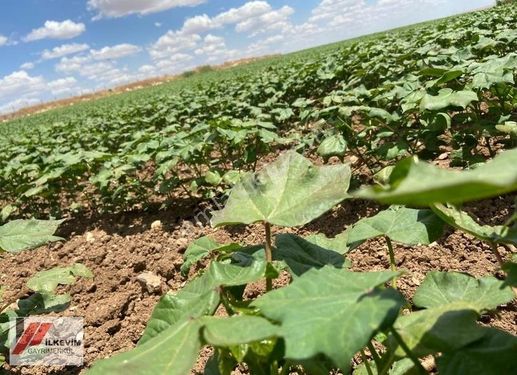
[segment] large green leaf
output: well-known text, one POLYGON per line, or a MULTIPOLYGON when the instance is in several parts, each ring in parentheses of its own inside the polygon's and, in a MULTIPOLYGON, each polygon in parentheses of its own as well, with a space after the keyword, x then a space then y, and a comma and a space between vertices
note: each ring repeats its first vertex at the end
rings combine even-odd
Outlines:
POLYGON ((241 246, 237 244, 220 244, 215 241, 208 236, 204 236, 196 240, 191 244, 188 247, 183 257, 185 261, 181 267, 181 271, 183 274, 187 274, 192 266, 192 265, 201 260, 209 255, 213 252, 227 252, 236 250, 240 248, 241 246))
POLYGON ((450 107, 457 107, 466 108, 471 102, 479 100, 475 92, 467 90, 461 91, 454 91, 450 88, 446 88, 440 90, 437 96, 426 94, 423 98, 420 104, 421 110, 429 110, 434 111, 444 109, 450 107))
POLYGON ((517 337, 505 332, 492 328, 479 328, 478 330, 484 333, 481 339, 467 346, 455 351, 443 353, 437 360, 437 366, 440 375, 455 375, 459 374, 478 375, 492 375, 513 374, 517 368, 517 337))
POLYGON ((434 203, 461 203, 496 196, 517 190, 517 148, 502 153, 483 165, 475 169, 462 172, 444 169, 410 158, 399 162, 391 174, 388 183, 382 186, 373 186, 362 189, 354 195, 358 197, 377 200, 383 203, 400 204, 422 206, 427 206, 434 203))
POLYGON ((103 375, 107 374, 114 375, 118 374, 123 375, 131 374, 138 375, 183 375, 188 374, 195 363, 201 346, 200 333, 201 323, 196 320, 185 320, 175 325, 168 328, 160 335, 128 352, 118 354, 111 358, 95 362, 92 368, 87 373, 90 375, 103 375))
MULTIPOLYGON (((394 328, 408 347, 412 351, 419 357, 438 352, 455 350, 479 339, 483 335, 479 331, 476 323, 478 315, 471 304, 463 302, 458 302, 415 312, 399 317, 395 323, 394 328)), ((395 347, 398 345, 391 335, 388 339, 389 345, 395 347)), ((405 351, 399 347, 396 352, 398 356, 405 356, 405 351)))
POLYGON ((299 276, 312 268, 320 268, 329 265, 339 268, 343 268, 345 264, 345 260, 344 256, 334 251, 323 248, 301 237, 291 234, 281 234, 276 236, 276 248, 273 253, 275 260, 282 260, 286 263, 293 274, 299 276))
POLYGON ((393 206, 388 209, 379 213, 372 217, 362 219, 355 224, 352 228, 348 230, 348 242, 352 244, 380 236, 386 236, 394 241, 410 245, 430 244, 439 238, 443 232, 443 222, 430 210, 424 210, 412 209, 401 206, 393 206))
POLYGON ((348 231, 345 231, 338 235, 333 238, 329 238, 322 234, 313 234, 303 238, 306 240, 322 248, 331 250, 336 252, 340 254, 344 254, 348 252, 351 248, 348 243, 348 231))
POLYGON ((222 286, 235 286, 242 285, 259 280, 265 275, 267 263, 263 260, 253 260, 251 264, 247 267, 243 267, 235 265, 216 262, 212 262, 208 269, 200 276, 191 281, 183 288, 175 294, 169 293, 163 296, 155 308, 141 339, 139 345, 143 344, 152 338, 156 336, 172 325, 185 319, 190 319, 213 314, 218 306, 220 301, 220 293, 219 288, 222 286))
POLYGON ((76 276, 89 278, 93 277, 92 272, 85 266, 79 263, 77 263, 69 267, 58 267, 36 273, 36 274, 27 281, 27 286, 35 292, 50 293, 56 289, 58 285, 68 285, 73 284, 76 280, 76 276))
POLYGON ((64 220, 38 220, 32 219, 30 220, 15 220, 1 226, 0 227, 0 250, 17 253, 18 252, 36 247, 52 241, 57 241, 63 238, 53 236, 58 227, 64 220))
POLYGON ((203 319, 204 327, 203 332, 203 336, 208 344, 221 347, 226 347, 249 343, 273 337, 279 335, 279 327, 271 323, 266 319, 256 316, 249 316, 244 315, 227 318, 215 317, 208 317, 203 319))
POLYGON ((313 165, 310 161, 294 151, 290 151, 282 155, 273 163, 267 166, 256 175, 246 175, 234 186, 224 209, 213 213, 212 224, 216 226, 231 224, 249 224, 261 221, 282 226, 294 226, 303 225, 318 217, 346 198, 351 173, 348 165, 338 165, 318 167, 313 165))
POLYGON ((355 353, 365 345, 380 328, 390 324, 394 321, 403 302, 399 293, 391 289, 382 289, 383 284, 398 275, 392 272, 355 273, 329 267, 310 270, 286 287, 276 290, 258 298, 252 305, 258 307, 264 316, 281 324, 280 334, 284 337, 286 348, 285 356, 289 359, 298 360, 310 359, 319 354, 327 356, 337 366, 346 372, 355 353))
POLYGON ((470 234, 484 241, 499 243, 507 243, 517 245, 517 228, 515 227, 498 226, 480 225, 470 216, 465 212, 460 210, 455 207, 450 205, 434 204, 431 207, 435 213, 441 217, 445 222, 454 227, 470 234))
POLYGON ((476 308, 479 313, 489 310, 494 309, 498 306, 512 301, 515 297, 511 288, 506 286, 504 282, 490 276, 477 279, 469 275, 456 272, 444 272, 432 271, 426 275, 424 280, 417 290, 414 296, 413 301, 415 305, 424 308, 428 308, 437 307, 459 301, 467 302, 476 308))

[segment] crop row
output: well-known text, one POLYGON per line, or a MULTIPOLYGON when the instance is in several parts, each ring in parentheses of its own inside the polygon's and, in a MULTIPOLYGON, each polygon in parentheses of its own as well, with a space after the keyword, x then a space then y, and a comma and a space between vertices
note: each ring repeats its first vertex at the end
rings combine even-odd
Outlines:
POLYGON ((517 17, 517 6, 506 6, 291 55, 226 72, 211 72, 159 87, 66 108, 4 124, 0 127, 0 190, 2 203, 10 204, 8 210, 49 212, 57 216, 64 210, 114 210, 145 207, 154 202, 166 203, 179 194, 214 194, 237 181, 241 171, 254 170, 259 157, 286 145, 302 150, 318 150, 323 157, 355 155, 372 173, 410 154, 432 159, 444 151, 450 151, 452 165, 469 167, 495 155, 498 148, 515 146, 517 137, 515 76, 517 65, 517 31, 511 25, 517 17))

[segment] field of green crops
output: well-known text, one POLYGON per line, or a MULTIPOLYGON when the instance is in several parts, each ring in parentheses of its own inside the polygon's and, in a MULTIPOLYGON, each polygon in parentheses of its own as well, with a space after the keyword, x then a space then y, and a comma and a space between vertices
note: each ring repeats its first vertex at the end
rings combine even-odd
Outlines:
POLYGON ((178 193, 210 194, 218 187, 225 188, 235 181, 239 172, 254 169, 257 159, 279 147, 318 150, 324 156, 356 155, 374 172, 408 155, 418 155, 424 159, 435 158, 444 146, 452 147, 454 166, 470 166, 493 154, 498 145, 487 141, 497 139, 510 148, 516 137, 514 72, 517 65, 517 31, 514 26, 517 11, 513 5, 504 11, 492 10, 363 39, 311 50, 226 71, 207 73, 167 85, 66 108, 4 124, 0 128, 0 183, 2 200, 25 212, 49 212, 60 217, 63 210, 118 210, 144 207, 151 201, 164 201, 178 193))
MULTIPOLYGON (((33 217, 43 219, 150 209, 172 209, 179 199, 205 200, 226 197, 224 208, 211 214, 212 226, 260 225, 264 232, 264 244, 222 244, 203 236, 186 250, 182 270, 186 276, 194 266, 197 273, 180 291, 162 296, 136 349, 95 363, 88 374, 188 374, 204 345, 215 347, 204 374, 228 374, 241 363, 249 374, 412 374, 511 375, 517 368, 517 336, 479 323, 479 318, 514 300, 517 283, 517 214, 510 214, 501 225, 483 225, 463 209, 462 204, 514 194, 517 190, 517 25, 517 5, 508 5, 269 59, 226 70, 199 73, 163 85, 63 108, 0 125, 0 187, 1 221, 33 217), (397 281, 402 275, 396 266, 393 242, 411 246, 429 245, 443 237, 448 226, 486 244, 497 257, 499 272, 480 278, 443 269, 429 272, 410 300, 397 291, 397 281), (333 239, 318 233, 305 238, 287 232, 273 237, 271 228, 299 227, 313 221, 346 199, 372 200, 387 206, 378 215, 362 218, 333 239), (346 256, 360 245, 376 237, 384 240, 390 271, 352 272, 346 256), (243 298, 245 285, 264 281, 266 292, 254 299, 243 298), (288 273, 289 285, 273 288, 275 278, 288 273), (206 270, 195 267, 211 258, 206 270)), ((12 222, 0 227, 0 248, 16 251, 52 240, 54 226, 39 239, 21 246, 4 238, 30 233, 30 228, 14 229, 12 222)))

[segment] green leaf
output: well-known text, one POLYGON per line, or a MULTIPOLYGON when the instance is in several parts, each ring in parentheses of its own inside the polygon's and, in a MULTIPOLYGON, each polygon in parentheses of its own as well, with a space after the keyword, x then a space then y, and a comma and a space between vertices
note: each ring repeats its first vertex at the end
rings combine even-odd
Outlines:
POLYGON ((57 287, 59 285, 68 285, 72 284, 76 281, 76 277, 84 277, 89 278, 93 277, 92 272, 85 266, 79 263, 77 263, 69 267, 58 267, 48 270, 39 272, 29 279, 27 283, 27 287, 36 292, 49 293, 53 292, 57 287))
POLYGON ((318 148, 317 153, 321 156, 327 159, 333 156, 343 157, 347 150, 347 144, 345 140, 342 135, 338 134, 334 135, 325 138, 318 148))
POLYGON ((416 306, 424 308, 428 308, 437 307, 459 301, 467 302, 472 306, 476 306, 476 311, 480 313, 497 308, 497 306, 507 303, 513 300, 515 296, 511 288, 505 285, 504 281, 501 281, 491 276, 478 279, 466 274, 455 272, 444 272, 432 271, 426 275, 424 280, 417 290, 414 296, 413 301, 416 306))
POLYGON ((507 121, 503 124, 500 124, 495 126, 496 129, 503 133, 508 134, 514 137, 517 137, 517 122, 513 121, 507 121))
POLYGON ((220 185, 223 180, 223 179, 219 172, 217 171, 208 171, 205 176, 205 180, 209 185, 216 186, 220 185))
POLYGON ((467 346, 455 351, 443 353, 437 360, 438 371, 440 375, 455 375, 459 374, 480 375, 498 375, 515 373, 517 366, 517 337, 505 332, 492 328, 480 328, 479 330, 484 333, 483 337, 479 340, 467 346))
POLYGON ((454 91, 450 88, 446 88, 440 90, 437 96, 426 94, 423 98, 420 105, 422 111, 425 110, 435 111, 443 109, 450 107, 458 107, 465 108, 474 101, 479 101, 476 93, 472 91, 467 90, 461 91, 454 91))
POLYGON ((242 247, 238 244, 225 244, 227 245, 220 244, 208 237, 207 235, 196 240, 191 244, 188 247, 183 257, 185 261, 181 267, 181 271, 184 275, 188 273, 191 267, 196 263, 209 255, 214 252, 231 252, 242 247))
POLYGON ((517 257, 515 254, 513 258, 514 261, 505 263, 502 268, 506 273, 507 275, 505 281, 505 285, 508 285, 512 287, 517 288, 517 264, 515 261, 517 257))
POLYGON ((475 169, 462 172, 444 169, 410 158, 404 160, 398 163, 390 176, 388 185, 382 186, 371 186, 358 191, 354 195, 359 198, 374 199, 384 203, 399 204, 419 206, 427 206, 434 203, 459 203, 497 196, 517 190, 517 148, 500 154, 490 161, 475 169))
POLYGON ((343 268, 345 264, 345 257, 339 253, 319 246, 305 239, 293 234, 281 234, 276 236, 276 248, 273 252, 274 260, 283 260, 288 266, 292 274, 299 276, 313 268, 321 268, 328 265, 338 268, 343 268))
MULTIPOLYGON (((482 336, 476 323, 478 315, 472 308, 471 304, 463 302, 458 302, 415 312, 399 317, 393 326, 405 343, 413 353, 419 357, 438 352, 455 350, 477 340, 482 336)), ((390 334, 388 341, 388 346, 397 347, 396 342, 390 334)), ((396 354, 401 357, 405 356, 405 351, 399 347, 396 350, 396 354)))
POLYGON ((263 260, 253 260, 251 264, 247 267, 243 267, 235 265, 216 262, 212 262, 208 269, 200 276, 189 282, 185 287, 175 294, 170 293, 163 296, 155 308, 141 339, 140 338, 139 345, 143 344, 169 327, 185 319, 191 319, 200 317, 204 315, 212 315, 215 311, 219 304, 220 300, 219 288, 222 286, 235 286, 242 285, 259 280, 265 275, 267 263, 263 260))
POLYGON ((351 244, 356 243, 360 243, 366 240, 380 236, 388 236, 391 240, 409 245, 416 245, 429 244, 437 240, 443 234, 443 222, 430 210, 424 210, 412 209, 401 206, 393 206, 388 209, 379 213, 372 217, 362 219, 355 224, 352 228, 348 230, 348 242, 351 244))
POLYGON ((334 251, 340 254, 346 254, 350 249, 348 242, 348 231, 344 231, 344 232, 340 234, 333 238, 329 238, 322 234, 313 234, 306 237, 305 236, 305 240, 310 242, 322 248, 334 251))
POLYGON ((0 212, 0 222, 5 222, 11 214, 17 210, 17 207, 16 207, 12 205, 5 205, 0 212))
POLYGON ((68 294, 61 294, 57 295, 52 293, 44 292, 37 292, 26 298, 18 301, 18 309, 17 314, 21 316, 44 314, 52 312, 60 312, 66 310, 70 303, 72 297, 68 294))
MULTIPOLYGON (((387 373, 387 375, 418 375, 419 373, 416 369, 414 364, 412 360, 408 358, 403 358, 402 360, 395 361, 387 373)), ((362 363, 354 370, 353 375, 370 375, 368 372, 364 363, 362 363)), ((368 361, 369 364, 372 371, 372 375, 379 375, 376 365, 374 361, 368 361)), ((388 359, 383 356, 380 360, 388 359)), ((384 367, 387 365, 383 363, 384 367)))
POLYGON ((195 363, 201 348, 201 343, 199 331, 201 327, 200 321, 195 320, 186 320, 166 329, 163 333, 130 351, 116 355, 111 358, 95 362, 93 366, 87 373, 89 375, 103 375, 107 374, 114 375, 125 375, 129 374, 136 375, 155 375, 159 374, 176 375, 183 375, 188 374, 195 363))
POLYGON ((464 232, 469 233, 474 236, 483 241, 499 243, 505 243, 517 245, 517 228, 512 228, 504 226, 498 226, 480 225, 471 217, 467 213, 456 208, 450 205, 434 204, 431 207, 436 214, 440 216, 443 221, 452 226, 464 232))
POLYGON ((53 235, 59 226, 64 220, 38 220, 32 219, 30 220, 15 220, 1 226, 0 227, 0 250, 16 253, 25 250, 37 247, 49 242, 61 240, 62 238, 53 235))
POLYGON ((268 320, 257 316, 244 316, 235 316, 227 318, 213 317, 208 317, 203 319, 204 326, 203 333, 206 342, 211 345, 222 347, 227 347, 237 345, 250 343, 278 336, 279 331, 279 327, 270 323, 268 320))
POLYGON ((364 347, 377 331, 393 322, 404 300, 399 293, 390 289, 381 289, 382 285, 398 274, 393 272, 355 273, 329 267, 318 269, 311 269, 288 286, 268 293, 258 298, 252 305, 258 307, 264 316, 281 324, 281 334, 285 340, 286 350, 285 355, 287 359, 300 360, 310 359, 319 354, 323 354, 333 361, 335 365, 345 372, 349 369, 351 359, 357 351, 364 347))
POLYGON ((303 225, 318 217, 346 198, 351 174, 349 166, 339 165, 318 167, 313 165, 310 161, 294 151, 290 151, 282 155, 273 163, 267 166, 256 175, 246 175, 234 186, 224 209, 213 213, 212 225, 217 226, 232 224, 250 224, 261 221, 277 225, 289 227, 303 225))

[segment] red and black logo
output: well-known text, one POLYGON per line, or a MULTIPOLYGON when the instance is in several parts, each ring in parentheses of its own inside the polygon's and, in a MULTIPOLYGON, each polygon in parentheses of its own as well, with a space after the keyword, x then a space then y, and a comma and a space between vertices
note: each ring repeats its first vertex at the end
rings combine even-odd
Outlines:
MULTIPOLYGON (((13 355, 19 355, 23 353, 25 349, 31 346, 35 346, 40 345, 43 341, 47 333, 53 325, 52 323, 43 323, 35 322, 29 324, 22 332, 20 336, 16 336, 20 338, 16 342, 12 352, 13 355)), ((18 332, 18 326, 17 328, 17 334, 18 332)))

